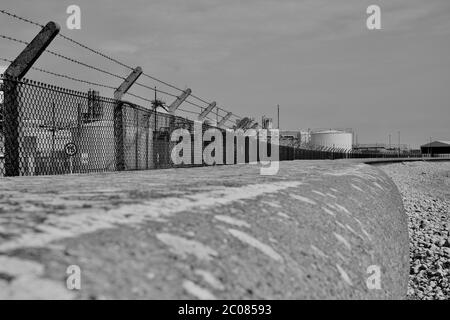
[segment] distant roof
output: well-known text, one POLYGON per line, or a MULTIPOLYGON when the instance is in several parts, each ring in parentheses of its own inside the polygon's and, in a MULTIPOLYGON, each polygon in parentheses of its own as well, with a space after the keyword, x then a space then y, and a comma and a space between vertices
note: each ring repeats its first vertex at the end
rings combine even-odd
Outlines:
POLYGON ((354 147, 357 148, 387 148, 389 147, 385 144, 377 144, 371 143, 373 144, 358 144, 358 145, 354 147))
POLYGON ((420 146, 423 147, 450 147, 450 141, 436 141, 420 146))
POLYGON ((279 132, 281 133, 279 134, 284 135, 297 135, 301 132, 300 131, 290 130, 284 130, 279 132))
POLYGON ((324 130, 322 131, 318 131, 312 133, 314 134, 341 134, 348 133, 348 132, 337 130, 324 130))

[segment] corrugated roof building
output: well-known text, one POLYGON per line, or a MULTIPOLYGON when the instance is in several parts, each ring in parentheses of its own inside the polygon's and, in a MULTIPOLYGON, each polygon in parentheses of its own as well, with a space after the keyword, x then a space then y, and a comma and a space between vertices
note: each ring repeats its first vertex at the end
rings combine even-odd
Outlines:
POLYGON ((442 156, 450 156, 450 141, 435 141, 421 146, 421 149, 422 155, 428 155, 433 157, 442 156))

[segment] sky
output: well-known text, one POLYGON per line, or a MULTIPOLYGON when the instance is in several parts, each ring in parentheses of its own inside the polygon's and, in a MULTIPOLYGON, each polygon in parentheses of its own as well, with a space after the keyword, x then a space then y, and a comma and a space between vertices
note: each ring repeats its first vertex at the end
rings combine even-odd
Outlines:
MULTIPOLYGON (((416 147, 430 140, 450 140, 450 0, 253 0, 95 0, 42 0, 38 1, 2 0, 1 8, 44 24, 51 20, 61 24, 61 33, 133 66, 141 66, 145 72, 184 89, 191 88, 195 94, 241 116, 250 116, 259 121, 263 114, 276 120, 276 104, 281 106, 281 129, 291 130, 313 128, 354 128, 360 143, 387 143, 390 133, 394 144, 400 130, 402 143, 416 147), (382 30, 368 30, 366 26, 366 8, 373 3, 381 7, 382 30), (81 30, 67 30, 67 7, 74 4, 81 8, 81 30)), ((119 80, 45 54, 35 64, 40 68, 114 86, 120 86, 119 80)), ((73 45, 61 38, 56 38, 49 48, 111 72, 126 76, 128 71, 122 67, 73 45)), ((0 15, 0 34, 30 41, 39 30, 34 26, 0 15)), ((89 87, 30 70, 28 78, 87 92, 89 87)), ((23 45, 0 39, 0 58, 12 59, 23 49, 23 45)), ((134 93, 153 100, 153 92, 143 88, 131 88, 134 93)), ((142 77, 142 83, 173 93, 178 92, 142 77)), ((112 97, 112 90, 100 89, 102 95, 112 97)), ((174 98, 161 96, 168 103, 174 98)))

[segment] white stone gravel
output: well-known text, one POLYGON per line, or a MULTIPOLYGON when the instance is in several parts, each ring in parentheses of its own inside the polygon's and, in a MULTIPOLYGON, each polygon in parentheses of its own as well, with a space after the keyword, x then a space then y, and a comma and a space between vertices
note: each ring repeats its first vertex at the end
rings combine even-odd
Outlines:
POLYGON ((450 299, 450 166, 450 162, 406 162, 387 165, 381 167, 396 183, 402 195, 405 209, 409 219, 410 249, 410 276, 408 294, 409 299, 450 299))

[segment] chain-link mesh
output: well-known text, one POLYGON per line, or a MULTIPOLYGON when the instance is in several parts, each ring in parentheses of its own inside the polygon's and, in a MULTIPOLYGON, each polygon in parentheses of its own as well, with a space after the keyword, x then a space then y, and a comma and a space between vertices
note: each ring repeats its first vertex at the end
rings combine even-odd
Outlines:
MULTIPOLYGON (((191 134, 191 162, 181 166, 198 166, 204 164, 203 160, 195 162, 195 158, 202 159, 202 152, 208 143, 195 143, 195 126, 193 121, 168 114, 156 112, 131 103, 102 97, 95 91, 82 92, 74 91, 29 80, 18 80, 4 77, 0 92, 3 96, 0 111, 0 176, 13 176, 46 175, 111 171, 155 169, 177 167, 171 160, 172 149, 177 142, 171 142, 171 134, 176 129, 184 128, 191 134)), ((387 155, 338 150, 307 150, 296 147, 279 145, 279 160, 313 159, 368 158, 384 157, 387 155)), ((223 163, 226 163, 225 133, 222 129, 223 143, 223 163)), ((249 144, 247 140, 245 147, 245 162, 249 162, 249 144)), ((237 163, 236 146, 233 138, 234 158, 237 163)), ((210 127, 203 123, 202 134, 210 127)), ((401 154, 397 156, 411 156, 411 154, 401 154)))
POLYGON ((0 176, 64 174, 127 170, 140 170, 172 167, 170 153, 173 145, 170 141, 170 133, 177 128, 186 128, 192 132, 193 121, 143 108, 135 104, 102 97, 95 90, 86 93, 69 90, 29 80, 19 80, 8 78, 3 78, 2 86, 3 100, 0 111, 0 176))

